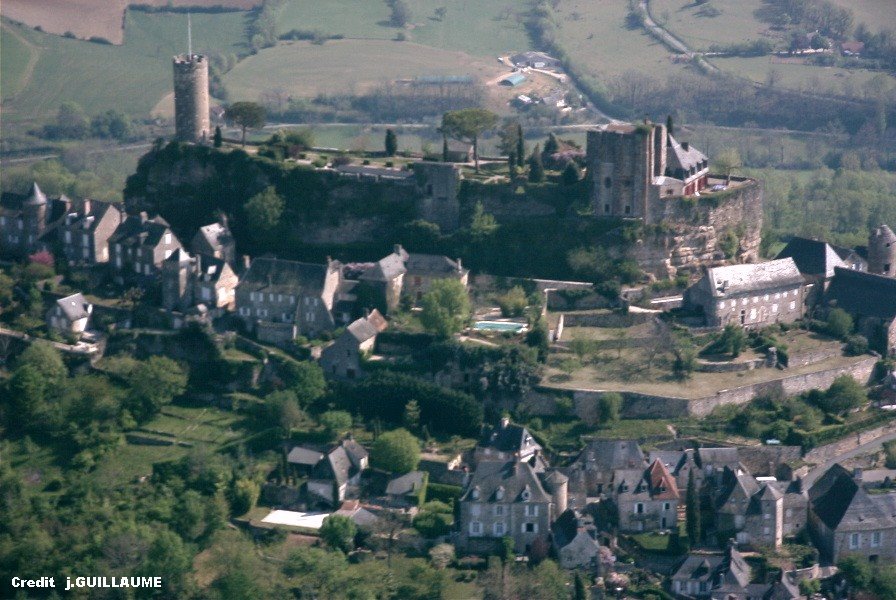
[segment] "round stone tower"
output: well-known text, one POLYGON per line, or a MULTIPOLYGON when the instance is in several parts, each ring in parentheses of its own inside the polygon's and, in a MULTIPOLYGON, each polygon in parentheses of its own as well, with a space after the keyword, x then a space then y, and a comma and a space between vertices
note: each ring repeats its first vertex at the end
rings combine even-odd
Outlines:
POLYGON ((175 106, 175 138, 180 141, 199 143, 206 143, 210 137, 209 104, 208 59, 202 54, 188 54, 175 55, 173 62, 175 106))
POLYGON ((885 224, 873 229, 869 237, 868 252, 868 271, 871 273, 892 277, 896 276, 896 234, 885 224))

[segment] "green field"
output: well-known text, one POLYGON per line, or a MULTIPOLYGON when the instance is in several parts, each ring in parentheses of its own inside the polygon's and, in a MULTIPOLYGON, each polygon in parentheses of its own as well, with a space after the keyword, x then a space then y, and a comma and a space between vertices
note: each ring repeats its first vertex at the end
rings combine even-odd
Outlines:
POLYGON ((527 49, 530 44, 520 15, 526 5, 515 5, 505 0, 457 0, 447 3, 442 0, 418 0, 408 3, 411 10, 411 23, 407 29, 399 30, 389 24, 390 11, 383 0, 329 0, 322 2, 311 0, 292 0, 282 11, 278 23, 281 33, 292 29, 319 30, 329 35, 340 34, 350 38, 393 39, 400 30, 412 41, 437 48, 462 51, 475 56, 493 56, 510 51, 527 49), (440 6, 446 9, 446 16, 440 21, 434 13, 440 6))
POLYGON ((0 37, 0 61, 2 61, 2 69, 0 69, 0 94, 4 100, 13 96, 18 93, 25 82, 27 76, 28 64, 35 50, 29 47, 25 41, 13 31, 4 25, 0 37))
POLYGON ((628 0, 604 0, 598 3, 585 0, 560 0, 556 10, 559 42, 570 56, 574 62, 598 78, 606 80, 632 70, 661 79, 685 69, 685 65, 672 62, 672 53, 648 34, 641 28, 629 28, 626 22, 628 11, 628 0))
POLYGON ((831 0, 832 3, 852 10, 855 16, 855 24, 864 23, 871 31, 878 31, 882 29, 891 29, 896 28, 896 3, 891 0, 831 0))
POLYGON ((690 0, 650 0, 650 12, 655 20, 694 50, 706 50, 711 44, 726 45, 769 37, 769 25, 758 19, 755 12, 767 4, 762 0, 714 0, 710 3, 699 5, 690 0), (722 13, 713 17, 707 10, 709 5, 722 13))
MULTIPOLYGON (((4 21, 2 54, 0 58, 0 70, 3 74, 4 119, 16 121, 44 118, 53 113, 63 101, 73 101, 81 105, 90 115, 114 108, 139 117, 146 116, 159 100, 171 91, 171 56, 185 50, 184 29, 185 15, 171 14, 149 14, 128 10, 126 22, 125 43, 121 46, 97 44, 42 33, 4 21), (38 49, 39 57, 28 81, 21 81, 29 56, 20 43, 16 50, 10 28, 38 49), (14 99, 7 103, 9 79, 24 84, 14 99)), ((247 13, 193 14, 193 46, 196 51, 234 53, 242 48, 247 13)))
POLYGON ((781 62, 775 57, 765 56, 744 58, 740 57, 716 58, 712 62, 721 69, 756 82, 764 83, 768 80, 770 71, 774 71, 778 79, 778 86, 815 93, 840 95, 861 96, 861 88, 876 78, 883 78, 889 87, 896 83, 896 78, 885 73, 861 69, 848 69, 837 67, 825 67, 813 65, 781 62))
POLYGON ((397 42, 386 40, 333 40, 319 46, 306 41, 285 43, 262 51, 242 61, 224 77, 224 82, 234 100, 257 100, 261 91, 274 87, 280 88, 293 96, 312 97, 322 93, 348 93, 359 92, 390 80, 430 75, 469 75, 482 79, 496 76, 503 71, 497 62, 474 58, 461 52, 438 49, 409 42, 397 42))

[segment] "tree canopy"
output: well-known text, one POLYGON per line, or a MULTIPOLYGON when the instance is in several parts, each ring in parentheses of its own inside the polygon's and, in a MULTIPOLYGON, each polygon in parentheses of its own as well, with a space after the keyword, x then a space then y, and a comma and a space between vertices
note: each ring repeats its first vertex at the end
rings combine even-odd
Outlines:
POLYGON ((420 314, 420 320, 426 329, 440 337, 447 337, 462 330, 470 317, 471 307, 465 286, 457 279, 438 279, 433 282, 429 292, 424 295, 421 301, 422 312, 420 314))
POLYGON ((252 227, 263 232, 268 232, 278 226, 284 209, 284 202, 273 186, 269 186, 263 191, 257 194, 248 200, 244 207, 244 211, 252 227))
POLYGON ((488 110, 477 108, 470 108, 445 112, 442 119, 441 131, 447 136, 455 139, 472 143, 474 153, 475 171, 479 171, 478 144, 478 139, 481 134, 496 127, 499 119, 497 115, 488 110))
POLYGON ((416 469, 420 460, 420 445, 418 439, 405 429, 401 428, 381 434, 374 443, 371 449, 370 456, 371 464, 375 467, 393 473, 407 473, 416 469))
POLYGON ((240 127, 242 131, 242 145, 245 146, 247 129, 258 129, 264 126, 266 122, 266 111, 264 107, 256 102, 240 101, 227 106, 225 110, 225 118, 228 123, 240 127))

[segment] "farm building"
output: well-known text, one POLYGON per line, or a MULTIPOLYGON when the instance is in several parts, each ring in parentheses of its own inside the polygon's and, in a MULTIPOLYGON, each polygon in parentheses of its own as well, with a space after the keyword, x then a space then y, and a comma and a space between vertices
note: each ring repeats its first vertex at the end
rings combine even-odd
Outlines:
POLYGON ((526 81, 526 77, 521 73, 513 73, 505 77, 499 81, 500 85, 511 87, 515 87, 521 84, 526 81))

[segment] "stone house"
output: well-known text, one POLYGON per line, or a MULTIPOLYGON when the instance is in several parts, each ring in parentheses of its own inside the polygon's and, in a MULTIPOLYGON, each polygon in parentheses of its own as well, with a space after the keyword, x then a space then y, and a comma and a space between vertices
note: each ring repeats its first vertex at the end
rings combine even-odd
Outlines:
POLYGON ((389 480, 386 487, 386 495, 392 507, 407 508, 419 506, 421 497, 425 495, 428 478, 427 473, 420 471, 413 471, 389 480))
POLYGON ((126 216, 117 206, 109 203, 95 203, 84 199, 79 209, 67 213, 59 228, 59 236, 62 249, 69 265, 88 265, 108 263, 110 258, 109 240, 126 216))
POLYGON ((251 331, 262 341, 273 343, 285 343, 295 339, 297 335, 314 336, 335 328, 336 322, 332 312, 342 280, 342 269, 340 263, 331 260, 325 265, 321 265, 289 261, 266 257, 261 257, 253 260, 249 268, 241 278, 235 293, 237 314, 251 331))
POLYGON ((796 600, 803 597, 800 593, 798 586, 789 573, 783 571, 781 576, 771 583, 750 583, 753 579, 750 567, 743 555, 734 546, 730 546, 722 555, 689 555, 675 570, 670 579, 670 590, 676 598, 706 600, 796 600))
POLYGON ((549 527, 555 516, 557 505, 565 507, 565 483, 555 489, 544 485, 536 472, 529 463, 515 460, 505 461, 484 460, 478 463, 459 501, 457 543, 462 552, 491 554, 498 548, 503 537, 508 536, 514 540, 514 550, 518 553, 526 552, 537 539, 546 544, 550 533, 549 527))
POLYGON ((228 226, 226 216, 220 221, 200 227, 190 243, 190 250, 194 254, 211 256, 224 261, 233 267, 235 265, 236 255, 235 240, 228 226))
POLYGON ((825 297, 825 303, 828 308, 840 307, 853 316, 860 332, 868 338, 872 346, 891 355, 896 355, 896 278, 855 271, 849 269, 835 268, 835 274, 825 297))
POLYGON ((502 417, 499 426, 484 426, 481 439, 473 451, 473 460, 474 464, 484 460, 512 460, 529 461, 534 458, 533 465, 539 473, 547 468, 547 464, 544 460, 541 446, 524 426, 512 424, 508 417, 502 417))
POLYGON ((657 460, 661 462, 672 475, 675 479, 679 490, 686 490, 690 475, 693 471, 695 486, 699 490, 703 480, 703 473, 696 461, 696 451, 693 449, 684 449, 679 451, 671 450, 655 450, 650 452, 647 460, 651 463, 657 460))
POLYGON ((160 217, 149 218, 144 211, 138 215, 125 217, 108 240, 111 265, 120 273, 133 273, 146 277, 153 277, 158 274, 163 261, 182 245, 172 232, 167 222, 160 217))
POLYGON ((25 198, 8 194, 4 194, 0 203, 0 249, 6 255, 18 257, 46 248, 45 236, 51 232, 70 208, 72 202, 64 196, 50 200, 35 182, 33 184, 30 194, 25 198))
POLYGON ((332 506, 339 506, 347 497, 356 496, 359 492, 361 473, 369 467, 369 454, 365 448, 351 439, 344 439, 337 445, 326 452, 323 456, 311 469, 310 477, 307 483, 307 492, 310 502, 332 506))
POLYGON ((822 559, 834 563, 848 555, 862 556, 873 562, 891 563, 896 560, 896 493, 870 494, 853 478, 852 474, 836 463, 809 488, 809 531, 813 541, 821 554, 822 559))
POLYGON ((314 467, 323 459, 324 453, 316 449, 297 446, 291 449, 287 455, 287 464, 292 473, 299 476, 309 476, 314 467))
POLYGON ((232 309, 235 301, 235 291, 239 280, 230 265, 222 259, 203 254, 191 255, 181 247, 163 261, 161 270, 162 284, 163 307, 168 310, 186 311, 190 308, 201 304, 210 309, 218 309, 227 310, 232 309))
POLYGON ((659 460, 655 460, 647 469, 622 469, 614 472, 612 484, 612 497, 617 509, 619 530, 625 532, 640 532, 671 529, 677 527, 678 515, 678 506, 680 495, 674 478, 659 460))
POLYGON ((80 336, 86 329, 94 307, 87 301, 80 292, 57 300, 46 314, 47 328, 63 335, 71 335, 80 336))
POLYGON ((459 258, 455 261, 445 256, 424 254, 410 254, 400 245, 395 245, 392 253, 379 261, 361 275, 359 281, 373 287, 385 300, 386 310, 394 310, 403 296, 415 303, 420 301, 425 293, 429 291, 433 281, 444 279, 456 279, 466 287, 469 279, 469 270, 463 267, 459 258))
POLYGON ((370 314, 351 323, 341 335, 331 344, 322 350, 320 358, 320 364, 325 376, 343 379, 354 379, 363 375, 362 360, 364 356, 373 352, 377 335, 387 328, 388 324, 378 310, 374 309, 370 314))
POLYGON ((385 311, 394 311, 399 305, 405 275, 407 271, 405 264, 409 255, 400 244, 395 244, 392 253, 374 263, 372 267, 364 271, 359 278, 360 285, 370 286, 384 301, 385 311))
POLYGON ((570 466, 562 469, 564 473, 569 479, 569 506, 581 509, 593 500, 611 495, 614 474, 620 470, 628 470, 643 471, 647 464, 643 453, 636 440, 606 440, 601 439, 590 441, 570 466))
POLYGON ((566 569, 587 569, 597 574, 599 568, 599 560, 600 548, 597 538, 597 530, 591 517, 578 512, 573 509, 566 509, 554 522, 551 527, 552 535, 552 545, 560 566, 566 569))
POLYGON ((686 290, 684 296, 684 306, 693 310, 702 310, 707 327, 723 327, 729 324, 735 324, 748 328, 759 328, 780 322, 789 323, 800 319, 804 316, 807 288, 806 284, 792 257, 760 263, 708 268, 702 278, 686 290))

